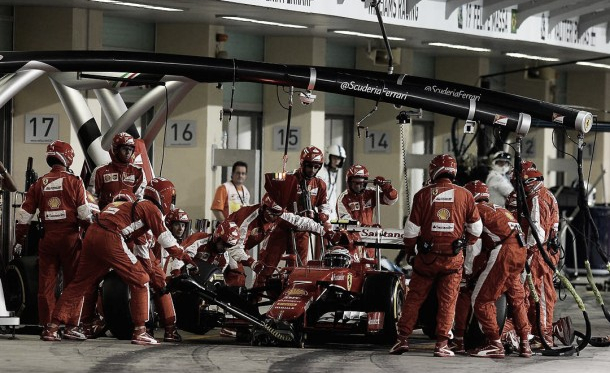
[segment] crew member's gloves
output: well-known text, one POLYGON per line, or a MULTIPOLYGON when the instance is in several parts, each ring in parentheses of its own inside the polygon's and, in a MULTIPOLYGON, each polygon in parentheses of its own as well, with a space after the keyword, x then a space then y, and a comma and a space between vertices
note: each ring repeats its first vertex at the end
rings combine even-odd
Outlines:
POLYGON ((145 269, 146 273, 151 274, 153 271, 153 266, 151 260, 146 258, 141 257, 137 256, 138 259, 144 268, 144 271, 145 269))
POLYGON ((17 258, 21 257, 23 249, 22 245, 18 243, 16 243, 13 248, 13 255, 16 259, 17 258))
POLYGON ((197 267, 197 265, 191 257, 186 251, 183 251, 181 255, 178 259, 182 261, 195 267, 197 267))
POLYGON ((258 274, 265 268, 265 264, 259 261, 254 261, 251 266, 252 270, 257 274, 258 274))
POLYGON ((189 263, 186 267, 188 274, 193 275, 195 275, 199 273, 199 269, 197 265, 189 263))
POLYGON ((323 213, 319 213, 318 216, 320 222, 325 223, 329 221, 329 216, 327 214, 323 213))
POLYGON ((344 230, 334 231, 335 230, 330 230, 325 232, 323 237, 329 241, 334 245, 338 243, 340 240, 344 232, 344 230))
POLYGON ((385 178, 381 176, 377 176, 374 180, 373 184, 380 187, 380 189, 384 191, 393 189, 392 188, 392 186, 390 182, 386 181, 386 179, 385 178))
POLYGON ((415 265, 414 264, 415 259, 416 255, 412 253, 411 254, 407 254, 406 258, 406 262, 411 266, 415 265))
POLYGON ((325 232, 331 231, 333 229, 332 224, 328 221, 324 221, 322 224, 325 232))

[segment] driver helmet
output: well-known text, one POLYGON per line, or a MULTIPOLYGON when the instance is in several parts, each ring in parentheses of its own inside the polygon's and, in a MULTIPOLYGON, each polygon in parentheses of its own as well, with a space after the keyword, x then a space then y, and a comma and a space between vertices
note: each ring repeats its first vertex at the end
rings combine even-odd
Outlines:
POLYGON ((330 268, 347 268, 351 265, 352 259, 348 250, 340 246, 334 246, 328 252, 324 254, 322 261, 324 266, 330 268))
POLYGON ((511 162, 512 158, 509 153, 503 151, 499 151, 493 155, 492 160, 492 166, 491 164, 493 170, 502 174, 506 174, 510 171, 511 167, 511 162))
POLYGON ((340 159, 339 163, 337 165, 338 168, 342 168, 344 162, 346 157, 346 152, 344 148, 340 145, 336 144, 331 144, 328 148, 326 153, 328 157, 328 161, 330 164, 330 156, 334 156, 340 159))

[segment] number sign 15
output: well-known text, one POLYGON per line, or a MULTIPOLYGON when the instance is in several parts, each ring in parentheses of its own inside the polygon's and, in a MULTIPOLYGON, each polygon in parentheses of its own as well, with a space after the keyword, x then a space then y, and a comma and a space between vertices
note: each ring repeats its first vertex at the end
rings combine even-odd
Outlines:
POLYGON ((287 150, 301 150, 301 127, 291 127, 289 131, 287 137, 287 131, 286 127, 282 126, 273 126, 273 149, 283 151, 287 142, 288 146, 287 150))

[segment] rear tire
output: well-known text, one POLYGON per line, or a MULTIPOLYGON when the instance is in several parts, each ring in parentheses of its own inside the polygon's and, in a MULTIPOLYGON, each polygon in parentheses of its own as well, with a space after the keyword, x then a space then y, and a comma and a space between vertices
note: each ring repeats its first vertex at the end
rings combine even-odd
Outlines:
POLYGON ((12 260, 7 267, 3 282, 7 310, 15 312, 16 316, 20 317, 20 323, 24 325, 39 325, 37 292, 38 290, 38 258, 35 256, 27 256, 12 260))
POLYGON ((128 285, 124 283, 115 271, 110 271, 104 278, 102 288, 102 302, 104 313, 104 317, 107 323, 108 328, 114 337, 121 340, 127 340, 131 339, 134 326, 131 317, 129 303, 129 296, 128 285))
MULTIPOLYGON (((472 315, 471 320, 466 332, 464 339, 465 347, 467 350, 482 346, 486 343, 486 338, 484 334, 481 330, 476 316, 472 315)), ((507 301, 506 294, 502 294, 500 298, 496 301, 497 321, 500 333, 503 329, 507 314, 507 301)))

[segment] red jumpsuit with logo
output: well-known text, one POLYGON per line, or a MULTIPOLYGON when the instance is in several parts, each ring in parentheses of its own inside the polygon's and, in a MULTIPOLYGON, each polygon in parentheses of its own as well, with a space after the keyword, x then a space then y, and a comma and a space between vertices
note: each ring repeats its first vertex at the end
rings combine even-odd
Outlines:
POLYGON ((150 278, 150 285, 154 291, 153 298, 156 309, 159 313, 163 326, 167 326, 174 325, 176 321, 176 315, 171 295, 164 292, 166 284, 166 277, 161 264, 161 253, 164 251, 159 243, 155 241, 154 237, 150 231, 134 239, 134 244, 133 252, 144 268, 150 278))
POLYGON ((140 167, 119 162, 111 151, 112 162, 95 168, 92 173, 89 184, 88 189, 98 200, 100 210, 110 203, 115 195, 122 189, 130 190, 139 198, 143 197, 143 192, 147 182, 144 172, 140 167))
POLYGON ((148 289, 150 278, 143 266, 128 247, 127 241, 137 238, 150 230, 158 243, 174 257, 184 258, 184 252, 165 225, 160 209, 152 202, 145 199, 135 202, 112 202, 100 214, 97 221, 90 226, 85 237, 79 265, 74 279, 59 299, 52 318, 54 323, 70 325, 78 325, 82 310, 82 319, 85 323, 91 321, 96 288, 110 268, 114 269, 122 280, 129 286, 131 296, 130 305, 132 319, 135 326, 142 326, 148 318, 149 300, 148 289), (86 304, 83 307, 83 297, 86 304))
POLYGON ((32 219, 37 209, 39 210, 39 218, 44 228, 45 233, 39 242, 38 253, 39 257, 38 294, 38 303, 39 321, 42 326, 49 323, 56 301, 55 296, 56 278, 61 267, 65 287, 73 280, 77 268, 81 247, 81 238, 82 228, 86 228, 91 222, 91 211, 86 200, 86 193, 84 185, 81 179, 69 172, 65 171, 63 166, 52 166, 51 171, 37 180, 29 189, 26 194, 20 210, 16 214, 16 232, 17 242, 23 245, 32 219))
POLYGON ((437 319, 436 334, 439 341, 447 340, 453 323, 456 301, 458 296, 464 258, 461 250, 457 255, 453 254, 453 242, 464 236, 469 244, 473 244, 482 231, 482 223, 472 195, 468 190, 453 184, 446 178, 439 178, 432 184, 423 188, 415 194, 412 212, 404 227, 405 249, 408 255, 413 255, 418 239, 432 246, 428 253, 418 252, 416 256, 408 292, 403 303, 401 316, 397 324, 398 335, 407 337, 411 334, 418 318, 418 312, 435 282, 439 305, 437 319))
MULTIPOLYGON (((375 209, 377 205, 377 190, 367 188, 360 194, 353 193, 349 188, 340 194, 336 207, 339 219, 349 219, 358 221, 362 226, 372 226, 375 209)), ((384 184, 381 188, 380 203, 386 205, 394 205, 398 200, 398 191, 389 184, 384 184)), ((366 256, 370 258, 375 258, 375 249, 366 249, 366 256)))
POLYGON ((285 249, 283 246, 281 250, 269 250, 271 239, 278 227, 283 226, 300 232, 312 232, 320 234, 324 234, 323 227, 311 219, 304 217, 298 216, 292 213, 283 213, 278 219, 273 222, 266 222, 264 215, 263 210, 260 204, 244 207, 228 216, 227 220, 232 221, 239 227, 240 237, 235 250, 229 250, 229 253, 238 264, 238 268, 234 269, 230 269, 229 273, 236 276, 235 282, 241 284, 238 286, 245 286, 245 274, 243 269, 244 259, 251 264, 253 262, 245 258, 239 249, 242 249, 248 255, 250 250, 260 243, 259 260, 266 266, 256 277, 255 286, 263 286, 268 278, 273 272, 277 266, 285 249))
MULTIPOLYGON (((372 226, 374 213, 377 203, 376 195, 378 190, 366 188, 361 194, 355 194, 349 189, 342 192, 338 198, 337 207, 338 215, 339 219, 349 219, 359 221, 362 226, 372 226)), ((398 191, 389 184, 384 184, 389 187, 381 190, 382 194, 380 200, 381 204, 386 205, 394 205, 398 200, 398 191)))
MULTIPOLYGON (((540 310, 541 323, 545 329, 544 334, 550 342, 552 338, 552 327, 554 308, 557 298, 553 282, 553 271, 544 261, 542 255, 539 251, 532 233, 532 229, 525 218, 521 218, 520 222, 527 237, 526 242, 528 249, 528 257, 535 289, 540 297, 540 310)), ((559 210, 557 202, 552 193, 546 187, 542 186, 539 190, 528 195, 527 202, 530 215, 534 227, 550 258, 555 267, 559 261, 560 253, 549 251, 548 240, 556 236, 559 224, 559 210)), ((529 297, 529 287, 525 283, 525 289, 529 304, 528 315, 534 335, 538 330, 538 324, 535 314, 535 304, 529 297)))
MULTIPOLYGON (((312 208, 317 209, 320 222, 325 223, 330 215, 330 208, 327 203, 327 199, 326 184, 321 178, 315 177, 305 180, 300 170, 296 170, 294 173, 286 175, 286 179, 295 178, 297 187, 296 200, 288 201, 286 208, 288 212, 299 214, 305 210, 301 196, 302 196, 301 182, 305 181, 308 189, 312 208), (297 204, 296 211, 294 205, 294 201, 297 204)), ((267 265, 274 267, 278 264, 283 253, 293 246, 292 239, 292 234, 293 227, 286 221, 282 221, 270 236, 266 249, 261 254, 260 259, 267 265)), ((309 232, 294 232, 298 254, 302 263, 306 265, 308 258, 308 254, 310 243, 310 236, 309 232)), ((286 194, 290 194, 291 190, 281 191, 286 194)), ((286 185, 292 185, 287 179, 286 185)))
POLYGON ((515 328, 522 341, 527 341, 530 330, 525 302, 525 293, 521 279, 521 274, 524 270, 527 253, 526 248, 521 246, 518 237, 521 233, 520 225, 511 213, 503 207, 480 201, 477 205, 483 224, 482 249, 489 252, 486 266, 478 278, 472 297, 473 310, 482 329, 489 341, 495 341, 500 339, 495 302, 505 291, 512 308, 512 312, 515 328))
MULTIPOLYGON (((212 234, 201 232, 196 232, 184 239, 182 246, 189 256, 193 257, 197 256, 203 260, 220 268, 224 273, 226 283, 230 286, 239 286, 231 283, 232 279, 225 271, 229 263, 229 255, 226 251, 222 253, 218 253, 215 248, 215 243, 212 243, 212 234)), ((184 262, 178 259, 172 259, 165 262, 165 273, 169 276, 175 276, 179 274, 184 262)))

